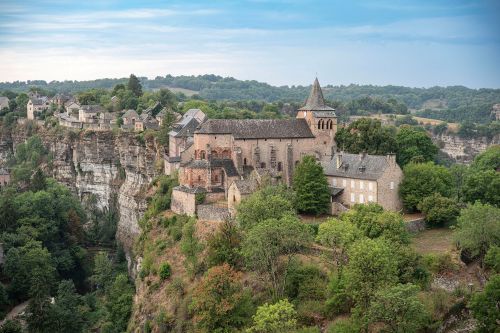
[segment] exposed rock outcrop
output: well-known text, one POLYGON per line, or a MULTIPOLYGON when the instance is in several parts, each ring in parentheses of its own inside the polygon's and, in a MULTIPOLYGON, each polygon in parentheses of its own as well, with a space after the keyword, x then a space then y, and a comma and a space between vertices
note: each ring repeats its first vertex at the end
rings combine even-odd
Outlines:
POLYGON ((472 162, 475 156, 486 150, 490 145, 500 144, 500 134, 490 139, 484 137, 467 139, 459 137, 458 135, 448 134, 442 134, 440 135, 433 136, 433 140, 440 150, 456 162, 468 164, 472 162))
MULTIPOLYGON (((108 131, 90 131, 76 132, 68 130, 56 131, 38 127, 36 132, 52 155, 52 162, 46 171, 59 181, 67 186, 82 200, 91 194, 96 196, 98 208, 109 207, 114 197, 117 199, 120 216, 117 228, 117 238, 124 248, 127 255, 130 274, 135 275, 132 250, 135 239, 140 233, 138 222, 147 208, 147 203, 144 195, 147 187, 153 178, 161 172, 162 168, 158 167, 158 162, 163 160, 161 147, 156 145, 154 138, 141 139, 134 133, 123 132, 115 133, 108 131)), ((0 135, 0 161, 5 161, 9 153, 14 152, 17 145, 25 141, 29 135, 23 126, 18 126, 9 134, 0 135)))

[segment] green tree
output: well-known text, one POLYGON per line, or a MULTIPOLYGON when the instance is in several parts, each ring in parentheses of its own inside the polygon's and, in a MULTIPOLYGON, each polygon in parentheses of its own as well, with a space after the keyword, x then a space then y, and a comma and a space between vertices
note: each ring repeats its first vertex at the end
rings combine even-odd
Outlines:
POLYGON ((128 81, 127 85, 127 89, 133 93, 136 97, 138 97, 142 96, 143 92, 142 91, 142 86, 138 78, 133 74, 131 74, 128 81))
POLYGON ((253 317, 253 325, 246 331, 249 333, 284 333, 291 332, 297 328, 297 312, 292 304, 288 300, 284 299, 272 304, 265 304, 257 308, 257 312, 253 317))
POLYGON ((291 200, 277 187, 273 187, 269 187, 255 192, 240 203, 237 207, 237 213, 236 217, 239 224, 243 229, 249 229, 267 219, 279 219, 286 215, 295 215, 295 211, 291 200))
POLYGON ((425 214, 425 219, 426 223, 430 226, 442 226, 446 223, 454 223, 456 219, 460 212, 457 203, 452 199, 441 196, 439 193, 435 193, 425 198, 416 206, 420 211, 425 214))
POLYGON ((500 312, 498 307, 500 300, 500 275, 495 275, 487 282, 483 291, 477 293, 473 296, 469 306, 471 308, 473 315, 478 320, 478 332, 485 333, 494 332, 498 332, 498 324, 500 321, 500 312))
POLYGON ((494 272, 499 273, 500 273, 500 246, 494 246, 490 247, 485 256, 484 262, 487 267, 491 268, 494 272))
POLYGON ((227 332, 242 327, 248 322, 249 316, 252 310, 251 298, 248 292, 244 290, 241 282, 242 274, 234 270, 227 264, 210 268, 195 289, 193 293, 192 301, 190 308, 194 315, 194 319, 198 328, 205 332, 227 332))
POLYGON ((255 269, 262 274, 266 274, 272 286, 272 295, 274 299, 278 299, 283 296, 288 267, 292 258, 310 244, 312 237, 309 227, 305 225, 297 218, 293 216, 285 216, 280 219, 272 219, 266 220, 256 225, 248 231, 242 247, 242 251, 249 267, 255 269))
POLYGON ((462 190, 464 199, 467 202, 471 202, 480 201, 484 203, 488 203, 493 205, 500 206, 500 191, 498 190, 500 187, 500 173, 495 170, 484 170, 471 167, 466 176, 462 190))
POLYGON ((18 321, 7 319, 0 328, 0 333, 22 333, 23 331, 21 324, 18 321))
POLYGON ((102 293, 103 293, 109 288, 113 281, 112 279, 113 275, 113 268, 112 263, 108 256, 106 252, 100 251, 95 255, 94 260, 93 274, 91 275, 89 279, 93 287, 102 293))
POLYGON ((397 146, 395 138, 396 134, 396 130, 394 127, 386 126, 382 126, 380 120, 368 118, 362 118, 353 122, 346 128, 340 128, 337 132, 335 138, 338 147, 350 153, 354 153, 355 154, 363 152, 370 154, 381 155, 396 152, 397 146))
POLYGON ((207 263, 209 267, 220 265, 226 263, 238 269, 241 265, 243 260, 241 256, 241 248, 242 236, 235 223, 228 220, 223 223, 215 234, 207 240, 207 263))
POLYGON ((401 127, 396 135, 397 151, 397 158, 398 164, 402 167, 413 161, 418 162, 426 162, 433 161, 437 155, 438 147, 434 145, 428 134, 422 128, 405 125, 401 127))
POLYGON ((330 203, 330 194, 326 177, 320 164, 311 156, 305 156, 295 169, 293 179, 293 188, 296 193, 296 207, 301 212, 317 215, 328 212, 330 203))
POLYGON ((318 234, 315 240, 322 245, 327 247, 332 250, 333 261, 338 271, 339 278, 342 278, 342 270, 347 261, 347 252, 350 246, 357 240, 362 237, 362 233, 354 224, 341 220, 331 218, 319 225, 318 234))
POLYGON ((412 213, 417 209, 417 205, 425 198, 435 193, 437 193, 445 197, 450 197, 452 193, 453 179, 449 170, 442 166, 438 166, 431 162, 425 163, 411 163, 406 165, 403 170, 404 174, 404 178, 400 185, 399 190, 405 209, 412 213))
POLYGON ((457 227, 455 233, 455 238, 461 248, 467 251, 473 256, 483 257, 491 246, 500 246, 500 209, 487 204, 477 202, 462 210, 458 218, 457 227))
POLYGON ((419 332, 427 322, 429 317, 425 308, 417 296, 419 289, 417 286, 410 284, 400 284, 398 285, 382 289, 377 291, 371 303, 366 315, 366 320, 370 323, 384 323, 387 332, 400 333, 410 333, 419 332))
POLYGON ((500 167, 500 145, 494 145, 489 147, 483 152, 475 157, 474 161, 471 166, 472 168, 482 170, 498 170, 500 167))
POLYGON ((81 307, 82 303, 81 297, 77 293, 73 282, 69 280, 65 280, 60 283, 58 289, 57 294, 54 300, 53 311, 54 330, 58 332, 76 332, 74 333, 82 332, 84 325, 84 321, 83 312, 81 307))
POLYGON ((30 182, 30 189, 35 192, 43 190, 46 188, 46 178, 42 170, 38 168, 35 173, 34 173, 30 182))
POLYGON ((348 253, 349 258, 349 262, 346 267, 346 289, 352 296, 360 310, 367 309, 376 292, 380 288, 389 286, 397 282, 397 262, 394 260, 392 250, 385 240, 379 239, 374 240, 365 238, 360 240, 353 244, 348 253))
POLYGON ((117 275, 106 296, 106 301, 105 306, 108 314, 107 319, 108 322, 112 323, 113 327, 112 331, 117 333, 126 331, 129 319, 132 312, 133 299, 135 292, 132 285, 129 282, 126 273, 117 275))

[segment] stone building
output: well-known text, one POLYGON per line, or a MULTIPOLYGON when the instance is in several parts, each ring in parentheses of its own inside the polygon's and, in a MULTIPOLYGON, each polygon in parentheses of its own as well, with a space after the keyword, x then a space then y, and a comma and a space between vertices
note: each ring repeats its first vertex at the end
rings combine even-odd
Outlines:
POLYGON ((400 183, 403 177, 402 170, 396 162, 395 154, 385 156, 361 154, 352 154, 339 152, 335 154, 331 160, 322 163, 323 168, 331 189, 332 201, 332 213, 334 214, 344 207, 350 207, 355 204, 360 204, 373 202, 381 205, 387 210, 398 211, 402 209, 402 204, 398 192, 400 183))
POLYGON ((98 123, 99 113, 103 112, 104 111, 100 105, 81 105, 80 109, 79 110, 79 115, 78 120, 83 123, 98 123))
POLYGON ((274 176, 287 184, 291 183, 294 167, 304 156, 309 155, 315 156, 319 161, 327 161, 331 159, 334 149, 334 138, 337 128, 337 119, 333 108, 326 106, 318 80, 316 79, 304 106, 298 110, 296 118, 292 119, 240 120, 212 119, 205 121, 194 131, 193 144, 181 156, 179 174, 180 187, 174 190, 173 197, 174 202, 178 191, 187 188, 202 188, 206 190, 209 197, 211 193, 225 193, 223 200, 228 200, 227 194, 229 187, 234 181, 246 179, 252 171, 260 169, 269 170, 274 176))
POLYGON ((37 116, 37 114, 41 113, 49 109, 50 105, 50 102, 48 97, 44 96, 39 97, 38 95, 34 95, 28 100, 27 107, 27 118, 31 120, 34 120, 37 116))
POLYGON ((4 96, 0 96, 0 110, 5 109, 3 108, 8 108, 9 106, 9 98, 4 96))
POLYGON ((181 158, 181 154, 186 155, 185 160, 189 160, 192 156, 191 152, 187 151, 193 144, 194 131, 206 120, 206 115, 199 109, 189 109, 172 127, 172 129, 169 133, 169 145, 168 154, 165 155, 164 166, 165 164, 165 174, 169 175, 180 167, 181 158))

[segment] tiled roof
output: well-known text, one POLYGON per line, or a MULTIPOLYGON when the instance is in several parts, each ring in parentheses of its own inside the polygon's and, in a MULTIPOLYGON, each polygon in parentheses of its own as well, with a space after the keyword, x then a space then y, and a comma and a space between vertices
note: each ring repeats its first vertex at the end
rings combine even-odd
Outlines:
POLYGON ((314 111, 312 112, 314 116, 314 117, 321 118, 335 118, 337 117, 334 111, 314 111))
POLYGON ((334 187, 329 187, 330 193, 331 195, 335 197, 336 196, 343 192, 344 188, 334 187))
POLYGON ((225 171, 228 177, 238 176, 239 174, 236 168, 232 159, 213 159, 211 162, 211 166, 214 167, 222 167, 225 171))
POLYGON ((199 125, 200 124, 198 120, 194 118, 190 118, 188 122, 182 126, 176 126, 169 134, 174 136, 175 137, 191 137, 193 136, 196 129, 199 125))
POLYGON ((263 120, 249 119, 243 120, 211 119, 202 124, 195 133, 204 134, 232 134, 235 139, 261 139, 284 138, 312 138, 314 137, 307 123, 304 119, 279 119, 263 120))
POLYGON ((236 187, 237 187, 241 194, 250 194, 254 192, 256 187, 256 186, 255 182, 249 179, 245 179, 247 180, 235 180, 234 183, 236 187))
POLYGON ((204 188, 202 187, 190 187, 182 185, 174 187, 175 190, 178 190, 187 193, 204 193, 208 191, 204 188))
POLYGON ((324 99, 323 94, 317 77, 314 82, 309 96, 306 101, 305 105, 298 110, 311 111, 334 111, 334 109, 326 105, 324 99))
POLYGON ((123 115, 122 118, 130 118, 134 117, 137 118, 139 117, 138 113, 134 110, 130 109, 131 110, 127 110, 123 115))
POLYGON ((325 175, 359 179, 376 180, 381 177, 384 172, 389 166, 389 164, 387 156, 376 155, 340 153, 336 153, 330 161, 322 163, 325 175), (337 168, 337 156, 341 155, 341 164, 339 168, 337 168))

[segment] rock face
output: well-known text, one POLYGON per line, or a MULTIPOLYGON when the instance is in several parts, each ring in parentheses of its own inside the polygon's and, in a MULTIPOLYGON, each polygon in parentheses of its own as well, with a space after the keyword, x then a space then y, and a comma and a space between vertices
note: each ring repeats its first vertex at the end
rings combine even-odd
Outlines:
MULTIPOLYGON (((140 231, 138 222, 147 208, 145 197, 146 188, 155 176, 162 170, 161 166, 157 167, 158 163, 163 160, 161 147, 156 145, 154 138, 143 140, 137 138, 135 133, 122 132, 117 135, 110 131, 58 132, 37 128, 37 134, 53 156, 52 167, 47 173, 52 173, 52 177, 67 186, 82 200, 91 195, 95 195, 99 208, 109 207, 116 199, 120 216, 117 228, 117 238, 124 248, 127 255, 130 274, 135 275, 132 250, 134 242, 140 231)), ((25 141, 29 134, 19 125, 10 135, 0 135, 0 162, 4 161, 10 152, 14 152, 17 145, 25 141)))
POLYGON ((500 136, 498 135, 490 140, 486 137, 469 139, 462 138, 456 135, 444 134, 437 136, 433 136, 433 140, 441 150, 456 162, 468 164, 472 162, 475 156, 487 149, 490 145, 500 144, 500 136))

